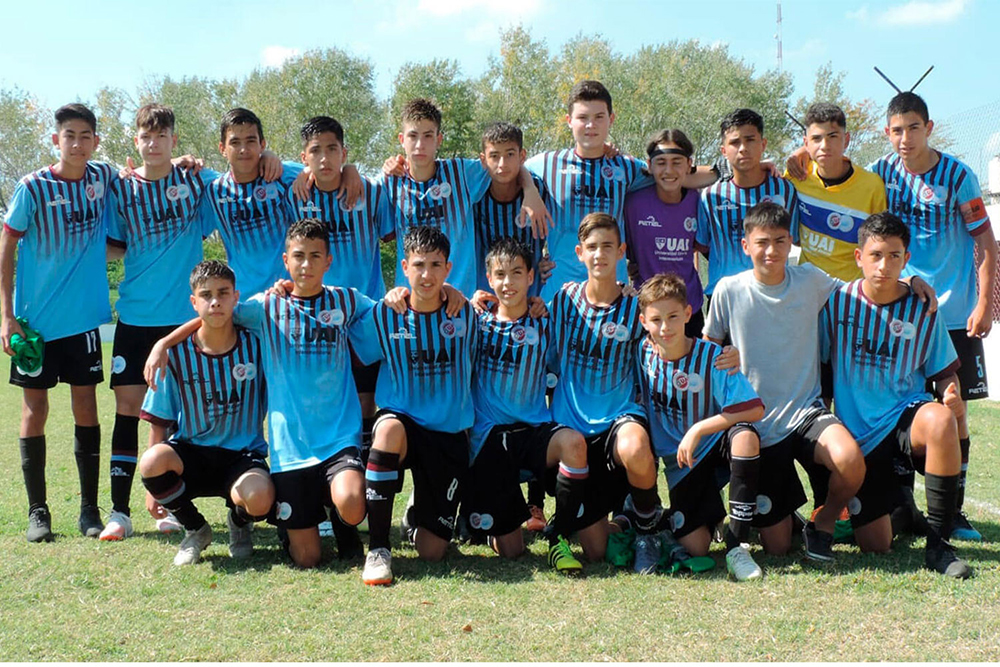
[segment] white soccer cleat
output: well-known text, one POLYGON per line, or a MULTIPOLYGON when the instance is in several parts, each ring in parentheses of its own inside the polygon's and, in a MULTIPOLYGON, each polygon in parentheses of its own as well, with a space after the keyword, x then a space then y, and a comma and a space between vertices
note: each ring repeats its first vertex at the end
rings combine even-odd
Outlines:
POLYGON ((732 548, 726 555, 726 562, 729 573, 738 581, 745 581, 762 578, 762 570, 755 562, 747 549, 743 545, 732 548))
POLYGON ((131 518, 126 514, 113 510, 110 515, 109 521, 99 535, 100 541, 121 541, 133 535, 133 528, 131 518))
POLYGON ((388 548, 377 548, 369 551, 367 556, 362 576, 363 582, 367 585, 387 585, 391 584, 393 580, 393 576, 391 568, 391 554, 388 548))
POLYGON ((187 565, 197 563, 200 559, 202 551, 212 542, 212 531, 210 525, 207 523, 195 531, 187 531, 173 562, 176 566, 187 565))
POLYGON ((163 534, 167 534, 184 531, 184 529, 181 523, 176 519, 172 513, 168 513, 165 518, 156 519, 156 527, 158 531, 163 534))

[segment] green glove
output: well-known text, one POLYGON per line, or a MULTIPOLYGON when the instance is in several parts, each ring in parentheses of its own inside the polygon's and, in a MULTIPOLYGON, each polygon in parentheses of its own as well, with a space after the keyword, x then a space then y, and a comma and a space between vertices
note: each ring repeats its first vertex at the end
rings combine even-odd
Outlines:
POLYGON ((23 373, 34 373, 42 367, 44 352, 44 341, 41 335, 29 326, 26 319, 19 316, 16 320, 24 332, 23 336, 16 333, 12 335, 10 344, 14 352, 12 361, 23 373))

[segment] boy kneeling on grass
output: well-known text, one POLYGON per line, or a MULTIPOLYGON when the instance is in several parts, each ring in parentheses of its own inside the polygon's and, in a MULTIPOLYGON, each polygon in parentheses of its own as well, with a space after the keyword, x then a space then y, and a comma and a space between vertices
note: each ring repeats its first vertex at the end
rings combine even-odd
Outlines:
POLYGON ((253 553, 251 522, 262 519, 270 511, 276 497, 265 460, 268 452, 263 432, 265 401, 260 344, 254 335, 233 323, 233 312, 239 300, 233 271, 221 261, 200 262, 191 273, 191 302, 200 317, 201 326, 168 352, 167 365, 158 387, 147 390, 140 416, 151 424, 150 447, 139 460, 139 469, 147 494, 147 507, 154 516, 166 509, 184 526, 186 534, 174 559, 174 565, 194 564, 212 540, 212 528, 192 502, 193 498, 217 496, 227 499, 230 536, 229 549, 232 558, 247 558, 253 553))

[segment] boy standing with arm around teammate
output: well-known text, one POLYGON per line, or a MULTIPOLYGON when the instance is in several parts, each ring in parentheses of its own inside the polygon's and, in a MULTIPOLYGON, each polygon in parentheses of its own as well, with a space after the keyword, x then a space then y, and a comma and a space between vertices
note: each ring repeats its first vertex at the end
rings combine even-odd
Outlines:
POLYGON ((141 416, 151 424, 150 447, 138 462, 143 483, 153 500, 176 516, 187 532, 174 559, 174 565, 195 564, 212 540, 212 528, 191 501, 196 497, 217 496, 227 500, 230 556, 237 558, 249 558, 253 549, 250 522, 264 519, 274 504, 274 490, 266 466, 267 446, 263 433, 265 399, 259 340, 247 330, 234 326, 232 316, 239 298, 232 269, 217 260, 199 263, 190 274, 191 301, 201 320, 201 328, 168 352, 169 360, 159 387, 146 393, 141 416))
POLYGON ((103 381, 102 352, 98 326, 111 320, 106 272, 106 194, 117 177, 111 165, 89 161, 99 142, 94 113, 81 104, 68 104, 56 110, 52 142, 59 150, 59 162, 25 176, 16 187, 0 238, 0 335, 5 353, 13 355, 12 336, 26 333, 16 318, 20 318, 44 339, 44 360, 38 368, 24 369, 11 362, 10 382, 23 390, 20 429, 20 452, 29 508, 27 538, 29 542, 53 541, 45 484, 46 441, 44 436, 49 406, 48 391, 61 381, 69 384, 74 422, 74 450, 80 481, 81 510, 78 525, 81 534, 97 538, 103 529, 97 504, 100 448, 100 435, 95 386, 103 381), (15 253, 17 266, 15 291, 15 253))

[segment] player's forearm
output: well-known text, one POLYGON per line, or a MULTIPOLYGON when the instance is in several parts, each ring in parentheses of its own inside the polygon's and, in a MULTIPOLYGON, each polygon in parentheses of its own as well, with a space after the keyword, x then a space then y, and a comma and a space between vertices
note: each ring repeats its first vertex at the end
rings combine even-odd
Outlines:
POLYGON ((169 435, 167 427, 163 425, 150 422, 150 427, 149 448, 155 445, 166 441, 169 435))
POLYGON ((540 194, 528 169, 522 164, 519 171, 519 182, 525 195, 537 196, 540 197, 540 194))
POLYGON ((0 235, 0 317, 7 318, 14 316, 13 303, 13 285, 17 239, 4 230, 0 235))
POLYGON ((978 269, 978 278, 980 287, 978 301, 980 306, 985 306, 987 314, 991 316, 994 296, 997 280, 998 246, 993 232, 991 228, 977 238, 977 242, 980 252, 980 257, 978 269))
POLYGON ((690 189, 698 189, 707 187, 718 181, 719 177, 718 173, 710 166, 706 165, 698 165, 694 173, 686 174, 683 180, 683 187, 690 189))
POLYGON ((202 320, 199 318, 195 318, 181 325, 158 341, 155 346, 163 350, 172 348, 182 342, 196 332, 202 326, 202 320))
POLYGON ((763 418, 765 412, 763 406, 758 406, 737 412, 725 412, 709 417, 694 424, 691 428, 702 437, 707 436, 727 430, 738 423, 747 422, 756 422, 763 418))

